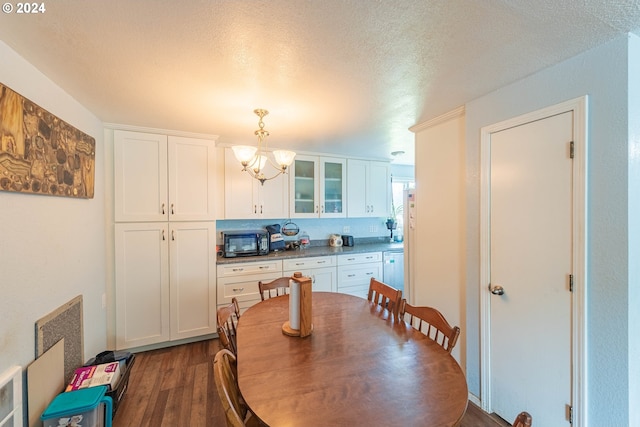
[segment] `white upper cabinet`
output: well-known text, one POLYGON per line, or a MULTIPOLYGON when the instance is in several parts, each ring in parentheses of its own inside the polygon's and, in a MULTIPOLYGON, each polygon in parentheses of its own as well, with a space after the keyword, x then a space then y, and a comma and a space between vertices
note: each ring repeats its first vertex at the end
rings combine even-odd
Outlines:
POLYGON ((174 221, 196 221, 215 220, 215 157, 216 153, 214 141, 207 140, 169 136, 168 140, 169 190, 169 220, 174 221))
MULTIPOLYGON (((242 170, 242 166, 237 160, 231 148, 225 148, 225 219, 277 218, 288 218, 288 202, 289 198, 288 185, 288 178, 286 174, 281 174, 273 179, 265 181, 263 186, 258 180, 253 178, 246 172, 242 170)), ((277 174, 277 170, 268 161, 265 166, 265 175, 269 178, 277 174)))
POLYGON ((341 218, 346 217, 346 192, 347 188, 346 177, 346 159, 329 157, 322 157, 297 155, 292 165, 290 173, 291 191, 290 216, 297 218, 341 218))
POLYGON ((115 221, 166 221, 168 217, 168 174, 167 151, 167 136, 163 135, 141 133, 115 130, 114 135, 114 149, 115 221))
POLYGON ((202 221, 215 219, 215 146, 213 141, 209 140, 126 131, 114 130, 114 148, 115 222, 154 221, 202 221))
POLYGON ((384 217, 389 215, 390 205, 390 168, 388 162, 348 159, 347 168, 348 217, 384 217))

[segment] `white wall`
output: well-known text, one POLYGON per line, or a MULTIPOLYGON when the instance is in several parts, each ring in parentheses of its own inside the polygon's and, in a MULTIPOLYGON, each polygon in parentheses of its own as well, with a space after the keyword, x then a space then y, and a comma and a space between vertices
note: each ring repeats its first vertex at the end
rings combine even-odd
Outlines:
MULTIPOLYGON (((629 426, 630 403, 629 374, 630 329, 639 328, 630 326, 630 271, 631 262, 628 241, 633 240, 638 245, 639 234, 630 235, 628 174, 629 146, 627 142, 629 110, 627 97, 629 77, 627 63, 628 38, 625 36, 593 49, 466 104, 467 230, 467 313, 468 345, 467 373, 470 392, 479 394, 479 340, 476 334, 479 317, 479 223, 480 193, 479 170, 480 161, 479 142, 480 129, 485 126, 587 94, 589 98, 589 170, 587 186, 588 212, 587 335, 587 414, 590 426, 629 426)), ((633 290, 636 302, 638 290, 633 290)))
POLYGON ((27 366, 35 358, 35 322, 77 295, 83 295, 85 360, 106 348, 106 316, 101 299, 105 289, 105 222, 103 144, 103 133, 101 121, 0 40, 0 82, 17 92, 68 123, 96 139, 95 195, 93 199, 79 199, 7 192, 0 192, 0 372, 13 365, 27 366))
POLYGON ((413 239, 411 259, 412 267, 411 275, 413 295, 412 300, 414 304, 432 306, 441 311, 450 324, 461 326, 461 336, 452 353, 464 368, 466 361, 466 353, 465 270, 464 247, 465 243, 464 200, 465 161, 464 152, 465 139, 464 110, 460 109, 444 116, 416 126, 410 129, 416 133, 415 151, 416 155, 416 228, 413 239))

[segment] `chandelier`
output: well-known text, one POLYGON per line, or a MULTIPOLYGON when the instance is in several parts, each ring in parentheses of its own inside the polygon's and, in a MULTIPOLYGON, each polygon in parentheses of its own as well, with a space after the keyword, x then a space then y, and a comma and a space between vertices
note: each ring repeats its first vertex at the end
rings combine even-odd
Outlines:
POLYGON ((257 147, 251 146, 232 146, 235 157, 243 166, 242 170, 247 172, 254 178, 260 181, 263 186, 265 181, 273 179, 282 174, 286 173, 287 167, 291 165, 296 154, 295 152, 284 150, 276 150, 272 152, 274 161, 265 154, 266 143, 262 146, 269 132, 264 129, 263 117, 267 115, 269 111, 262 109, 257 109, 253 111, 259 118, 259 129, 254 132, 258 139, 258 143, 257 147), (274 176, 266 177, 264 171, 267 159, 271 165, 278 170, 274 176))

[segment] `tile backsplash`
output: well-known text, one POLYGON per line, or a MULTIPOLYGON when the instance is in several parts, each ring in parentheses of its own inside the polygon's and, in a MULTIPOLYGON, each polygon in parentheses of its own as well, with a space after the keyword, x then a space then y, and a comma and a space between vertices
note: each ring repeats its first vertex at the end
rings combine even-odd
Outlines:
MULTIPOLYGON (((331 234, 347 235, 351 235, 358 239, 365 238, 373 238, 388 239, 389 233, 385 225, 386 217, 384 218, 337 218, 326 219, 322 218, 306 219, 290 219, 238 220, 220 220, 216 221, 216 227, 218 234, 218 243, 220 243, 220 232, 227 230, 258 229, 264 229, 267 225, 278 224, 282 225, 289 221, 295 223, 299 228, 300 232, 305 231, 309 234, 311 240, 311 244, 326 244, 331 234)), ((297 236, 285 237, 285 240, 297 240, 297 236)))

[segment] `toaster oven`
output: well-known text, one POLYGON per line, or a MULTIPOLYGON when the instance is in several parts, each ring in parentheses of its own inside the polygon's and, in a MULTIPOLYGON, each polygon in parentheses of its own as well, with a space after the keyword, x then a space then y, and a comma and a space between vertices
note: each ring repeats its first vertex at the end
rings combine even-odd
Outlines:
POLYGON ((243 230, 239 231, 226 231, 222 232, 223 248, 223 256, 229 258, 235 257, 268 255, 269 251, 269 235, 267 231, 263 230, 243 230))

